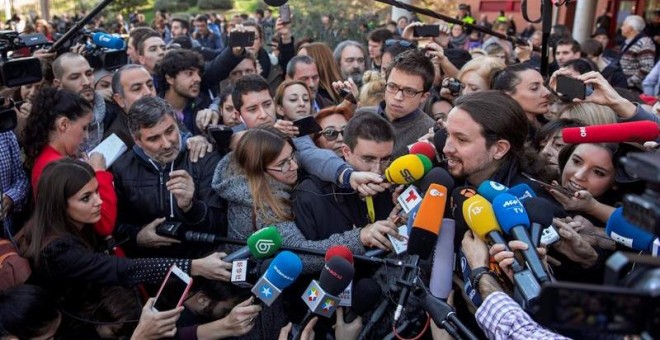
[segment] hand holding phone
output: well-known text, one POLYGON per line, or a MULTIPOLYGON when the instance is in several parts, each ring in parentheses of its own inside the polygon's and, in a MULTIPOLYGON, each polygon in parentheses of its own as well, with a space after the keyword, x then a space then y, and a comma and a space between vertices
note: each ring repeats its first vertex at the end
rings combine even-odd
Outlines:
POLYGON ((560 185, 549 184, 537 179, 526 173, 522 172, 521 174, 528 179, 533 182, 540 185, 543 188, 547 190, 553 189, 559 192, 564 195, 565 195, 571 198, 574 194, 575 193, 567 188, 565 188, 560 185))
POLYGON ((249 47, 253 46, 255 39, 255 31, 247 31, 243 32, 237 31, 232 31, 229 35, 228 45, 233 48, 238 47, 249 47))
POLYGON ((416 37, 436 37, 440 35, 440 29, 439 25, 423 25, 421 26, 417 26, 413 27, 413 36, 416 37))
POLYGON ((182 305, 187 296, 189 290, 192 284, 192 278, 175 265, 172 265, 157 294, 156 299, 153 305, 153 309, 156 311, 165 311, 174 309, 182 305))
POLYGON ((298 136, 303 136, 315 133, 322 131, 321 127, 312 116, 307 116, 293 121, 293 124, 297 127, 299 132, 298 136))
POLYGON ((563 75, 557 75, 557 87, 556 92, 561 94, 562 98, 569 101, 573 101, 573 99, 577 99, 584 100, 589 94, 593 93, 593 89, 585 84, 581 81, 577 79, 563 75))
POLYGON ((291 22, 291 14, 290 7, 288 3, 285 3, 285 4, 279 7, 280 18, 282 23, 286 24, 291 22))

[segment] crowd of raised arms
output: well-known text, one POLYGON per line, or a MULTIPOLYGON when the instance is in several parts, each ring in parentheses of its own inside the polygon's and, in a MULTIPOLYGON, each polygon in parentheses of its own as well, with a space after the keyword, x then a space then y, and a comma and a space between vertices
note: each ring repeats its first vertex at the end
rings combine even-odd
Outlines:
MULTIPOLYGON (((643 193, 646 184, 620 162, 635 153, 656 154, 660 111, 660 65, 658 55, 660 12, 649 24, 640 16, 628 15, 614 37, 609 23, 600 21, 591 38, 578 44, 563 25, 553 27, 549 77, 540 74, 541 31, 530 24, 521 31, 503 13, 492 22, 483 14, 477 21, 466 5, 459 6, 459 19, 529 40, 529 47, 441 21, 436 35, 422 38, 413 33, 425 24, 405 16, 373 28, 362 24, 355 40, 346 40, 332 15, 324 15, 314 37, 293 36, 296 21, 273 17, 271 8, 230 18, 204 13, 191 18, 157 12, 151 27, 140 13, 109 20, 94 18, 86 28, 124 39, 128 63, 109 69, 90 66, 88 49, 78 44, 54 54, 45 49, 19 49, 14 56, 37 56, 43 71, 41 81, 0 89, 0 96, 17 104, 0 116, 16 115, 17 123, 0 133, 0 178, 2 242, 18 253, 0 260, 0 339, 178 338, 183 339, 314 339, 451 338, 457 331, 426 311, 430 302, 455 307, 459 319, 479 338, 551 339, 577 336, 540 325, 526 313, 527 303, 557 303, 539 308, 561 308, 560 301, 531 301, 520 297, 520 273, 528 272, 538 285, 559 281, 604 285, 605 262, 615 251, 650 252, 618 237, 634 226, 620 216, 624 195, 643 193), (182 302, 162 311, 153 304, 172 266, 193 281, 182 302), (611 140, 585 137, 590 126, 612 124, 611 140), (337 307, 332 299, 352 284, 352 307, 337 307), (560 90, 567 78, 586 90, 583 99, 560 90), (531 237, 519 237, 524 223, 542 225, 543 234, 531 227, 531 237), (316 298, 331 302, 308 313, 316 298), (624 140, 616 137, 620 130, 640 137, 624 140), (255 41, 242 45, 235 42, 252 33, 255 41), (237 285, 245 265, 249 274, 237 285), (310 281, 317 280, 320 288, 308 288, 310 281)), ((52 43, 81 16, 34 20, 12 17, 11 25, 24 33, 41 32, 52 43)), ((598 317, 588 310, 564 309, 564 322, 581 324, 598 317)))

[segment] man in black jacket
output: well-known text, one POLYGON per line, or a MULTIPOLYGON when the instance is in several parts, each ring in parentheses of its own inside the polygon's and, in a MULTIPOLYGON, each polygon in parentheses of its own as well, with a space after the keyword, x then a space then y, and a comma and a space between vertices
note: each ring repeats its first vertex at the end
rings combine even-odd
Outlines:
MULTIPOLYGON (((358 240, 346 240, 347 243, 360 242, 365 247, 377 247, 383 249, 393 249, 387 235, 398 236, 392 213, 394 207, 389 190, 370 197, 373 201, 373 209, 369 209, 365 199, 352 190, 345 190, 330 182, 325 182, 310 174, 294 191, 293 207, 297 226, 309 240, 323 240, 333 234, 346 232, 355 228, 362 228, 358 240)), ((356 116, 350 120, 344 130, 344 144, 342 151, 345 161, 357 171, 369 171, 382 174, 391 161, 395 135, 391 124, 383 118, 373 114, 364 114, 356 116)))
POLYGON ((111 169, 115 179, 115 188, 118 200, 118 219, 116 231, 119 241, 128 237, 130 242, 124 246, 130 257, 158 256, 179 257, 195 257, 212 249, 205 247, 182 247, 178 240, 157 235, 155 228, 166 220, 170 222, 181 222, 180 230, 185 231, 191 230, 224 235, 226 228, 224 204, 211 188, 211 181, 219 156, 216 152, 209 154, 195 163, 191 162, 185 144, 185 135, 181 133, 174 117, 175 112, 163 99, 155 97, 144 97, 135 102, 128 115, 128 125, 136 145, 116 162, 111 169), (144 249, 161 247, 165 249, 144 249))

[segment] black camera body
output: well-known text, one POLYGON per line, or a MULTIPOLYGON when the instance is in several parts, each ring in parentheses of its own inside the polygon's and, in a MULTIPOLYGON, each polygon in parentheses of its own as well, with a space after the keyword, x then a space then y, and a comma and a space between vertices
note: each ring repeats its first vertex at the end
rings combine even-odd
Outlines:
POLYGON ((21 35, 14 31, 4 30, 0 32, 0 54, 2 59, 0 62, 0 84, 9 87, 15 87, 34 83, 39 81, 43 78, 41 64, 39 60, 33 57, 11 58, 8 57, 8 52, 18 50, 24 48, 30 48, 47 45, 48 41, 44 35, 40 33, 21 35))

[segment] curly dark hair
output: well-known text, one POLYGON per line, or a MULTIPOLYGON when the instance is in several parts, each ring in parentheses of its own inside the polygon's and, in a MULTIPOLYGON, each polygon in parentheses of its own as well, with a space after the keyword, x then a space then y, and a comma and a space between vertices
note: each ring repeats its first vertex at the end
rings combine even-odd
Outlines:
POLYGON ((195 68, 200 71, 200 76, 204 69, 204 63, 202 55, 195 51, 184 49, 169 50, 165 55, 160 63, 156 67, 156 74, 162 81, 163 87, 163 93, 168 90, 169 86, 166 80, 166 75, 175 78, 179 72, 195 68))
POLYGON ((69 90, 46 87, 41 89, 35 99, 23 133, 23 141, 26 157, 25 163, 27 168, 31 169, 37 157, 48 143, 49 132, 55 129, 55 122, 58 117, 65 117, 70 120, 75 121, 93 111, 91 104, 77 93, 69 90))

